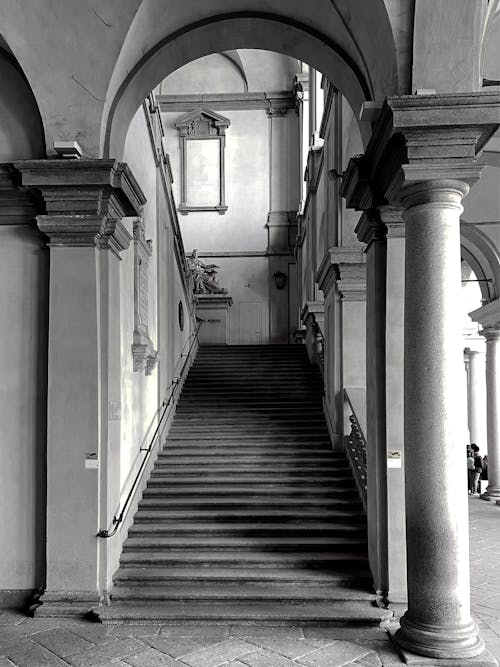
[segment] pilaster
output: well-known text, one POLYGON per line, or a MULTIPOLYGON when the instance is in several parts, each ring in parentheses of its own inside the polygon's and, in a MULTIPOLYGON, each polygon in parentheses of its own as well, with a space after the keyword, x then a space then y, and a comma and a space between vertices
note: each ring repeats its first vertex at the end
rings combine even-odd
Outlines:
POLYGON ((127 248, 132 238, 121 223, 122 216, 138 215, 146 199, 126 165, 112 160, 30 160, 16 163, 24 189, 43 200, 45 211, 36 217, 39 229, 47 236, 50 249, 47 439, 47 582, 39 614, 50 606, 71 613, 87 610, 106 596, 111 573, 117 564, 119 543, 109 544, 96 538, 99 528, 110 524, 119 502, 120 488, 120 425, 109 411, 121 401, 120 298, 119 254, 127 248))

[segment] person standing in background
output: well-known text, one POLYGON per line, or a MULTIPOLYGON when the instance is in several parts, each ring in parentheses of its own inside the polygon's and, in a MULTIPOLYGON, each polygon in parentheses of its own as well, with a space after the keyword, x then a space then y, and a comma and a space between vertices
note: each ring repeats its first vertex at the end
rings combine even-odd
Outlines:
POLYGON ((475 444, 471 444, 471 448, 473 452, 474 459, 473 480, 472 493, 474 494, 478 493, 478 484, 480 476, 482 472, 483 466, 482 458, 479 454, 479 447, 475 444))

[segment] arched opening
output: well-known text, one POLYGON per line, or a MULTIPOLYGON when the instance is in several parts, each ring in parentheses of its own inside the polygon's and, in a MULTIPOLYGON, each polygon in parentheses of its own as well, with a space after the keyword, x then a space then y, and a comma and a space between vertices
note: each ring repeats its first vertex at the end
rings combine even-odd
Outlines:
MULTIPOLYGON (((131 119, 140 103, 166 76, 187 63, 209 54, 237 49, 260 49, 282 53, 308 63, 327 77, 344 94, 357 117, 365 100, 381 99, 397 92, 394 38, 384 9, 374 2, 365 14, 358 17, 360 24, 370 21, 371 13, 380 14, 378 28, 384 35, 378 34, 379 41, 361 45, 356 43, 353 35, 338 15, 324 32, 318 27, 322 25, 319 14, 311 16, 311 20, 303 23, 289 16, 260 12, 231 13, 215 15, 184 26, 159 40, 138 57, 127 54, 127 43, 123 50, 110 85, 109 107, 105 111, 101 133, 103 156, 121 157, 126 133, 131 119), (377 66, 367 57, 370 50, 377 51, 377 66)), ((365 142, 369 136, 369 126, 365 124, 361 131, 365 142)), ((141 32, 136 37, 139 44, 145 39, 141 32)), ((355 29, 362 32, 361 26, 354 22, 355 29)), ((144 26, 138 26, 138 31, 144 31, 144 26)), ((130 40, 135 36, 131 31, 130 40)))

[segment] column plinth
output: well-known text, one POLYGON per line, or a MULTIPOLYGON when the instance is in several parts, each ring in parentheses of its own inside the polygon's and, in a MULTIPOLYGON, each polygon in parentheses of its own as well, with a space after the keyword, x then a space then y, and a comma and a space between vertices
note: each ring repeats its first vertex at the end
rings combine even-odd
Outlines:
POLYGON ((404 187, 402 193, 406 221, 405 350, 405 464, 408 577, 408 607, 395 638, 401 647, 418 654, 436 658, 469 659, 484 652, 484 645, 470 615, 467 493, 461 481, 465 479, 466 468, 460 424, 456 417, 457 388, 461 387, 462 357, 460 318, 461 296, 460 251, 460 227, 461 201, 470 188, 466 183, 447 179, 412 183, 404 187))

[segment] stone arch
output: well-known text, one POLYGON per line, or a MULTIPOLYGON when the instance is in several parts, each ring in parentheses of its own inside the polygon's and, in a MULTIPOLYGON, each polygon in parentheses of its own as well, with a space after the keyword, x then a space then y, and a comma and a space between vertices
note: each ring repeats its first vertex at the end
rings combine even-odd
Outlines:
POLYGON ((0 94, 0 116, 2 120, 0 127, 0 162, 10 162, 14 160, 45 157, 45 144, 43 127, 38 105, 24 72, 13 54, 4 39, 0 35, 0 79, 2 83, 0 94))
MULTIPOLYGON (((382 99, 389 94, 397 94, 396 52, 391 28, 383 3, 377 2, 370 3, 384 13, 378 19, 380 24, 378 30, 385 34, 385 41, 377 34, 379 58, 375 66, 368 46, 363 55, 360 45, 353 42, 356 36, 353 32, 345 33, 345 27, 340 22, 336 33, 335 25, 329 26, 330 32, 322 32, 319 27, 301 22, 289 15, 250 11, 212 16, 183 26, 160 39, 134 62, 126 54, 128 41, 133 40, 134 30, 132 26, 110 84, 101 129, 101 154, 105 157, 121 157, 126 134, 130 121, 141 102, 154 87, 170 73, 189 62, 208 54, 243 48, 255 48, 278 52, 305 61, 320 71, 342 92, 357 116, 365 100, 382 99)), ((357 16, 349 16, 350 26, 359 21, 358 34, 364 26, 366 35, 374 34, 366 22, 373 19, 370 12, 357 11, 357 16)), ((369 124, 365 123, 361 125, 361 134, 366 145, 371 130, 369 124)), ((316 16, 316 21, 321 26, 320 17, 316 16)))
POLYGON ((467 261, 478 278, 481 291, 482 301, 487 303, 500 297, 500 252, 491 239, 473 224, 461 221, 461 251, 463 259, 467 261))

